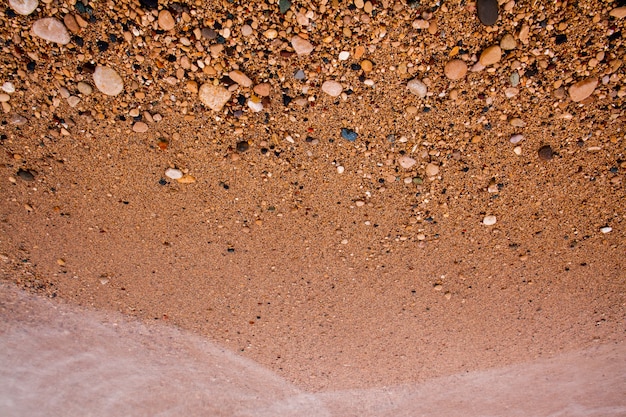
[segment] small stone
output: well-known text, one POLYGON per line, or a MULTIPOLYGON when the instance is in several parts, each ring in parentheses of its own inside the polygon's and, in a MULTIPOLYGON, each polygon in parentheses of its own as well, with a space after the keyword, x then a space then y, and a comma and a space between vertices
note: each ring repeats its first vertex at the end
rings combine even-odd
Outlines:
POLYGON ((440 169, 438 168, 440 167, 432 163, 430 163, 426 166, 425 171, 426 175, 429 177, 433 177, 439 174, 440 169))
POLYGON ((249 25, 246 24, 242 26, 241 30, 242 36, 247 37, 253 34, 253 28, 249 25))
POLYGON ((303 70, 299 69, 294 73, 294 77, 296 80, 300 80, 300 81, 305 79, 306 77, 305 73, 303 70))
POLYGON ((262 102, 257 100, 251 99, 250 98, 247 102, 248 107, 254 112, 260 112, 262 111, 264 107, 262 102))
POLYGON ((594 91, 598 84, 598 78, 592 77, 578 82, 570 86, 568 91, 571 99, 575 102, 579 102, 589 97, 594 91))
POLYGON ((78 33, 81 29, 77 22, 77 21, 73 14, 66 14, 64 17, 63 22, 67 28, 68 29, 72 32, 74 33, 78 33))
POLYGON ((609 226, 605 226, 600 229, 600 231, 604 234, 610 233, 612 230, 613 229, 609 226))
POLYGON ((77 106, 79 104, 80 100, 80 98, 76 96, 69 96, 67 100, 69 106, 73 108, 77 106))
POLYGON ((32 28, 32 32, 34 35, 50 42, 57 43, 63 45, 70 43, 70 36, 64 24, 55 18, 48 17, 40 19, 33 23, 32 28))
POLYGON ((419 30, 428 29, 430 25, 429 22, 423 19, 418 19, 412 22, 412 27, 419 30))
POLYGON ((426 97, 427 91, 427 86, 420 80, 416 78, 411 80, 407 83, 407 88, 408 88, 410 92, 416 95, 421 98, 422 98, 426 97))
POLYGON ((211 83, 205 83, 200 87, 199 94, 199 98, 202 103, 209 108, 214 111, 220 111, 224 106, 231 98, 231 93, 227 89, 222 86, 216 86, 211 83))
POLYGON ((5 93, 11 94, 15 92, 15 87, 13 83, 9 82, 5 82, 2 86, 2 91, 7 92, 5 93))
POLYGON ((174 29, 176 23, 171 13, 167 10, 162 10, 159 12, 158 19, 158 24, 160 28, 166 31, 170 31, 170 30, 174 29))
POLYGON ((278 35, 278 31, 274 29, 267 29, 263 34, 266 38, 270 40, 275 39, 278 35))
POLYGON ((345 170, 346 169, 342 166, 341 165, 337 166, 337 171, 339 174, 343 174, 345 170))
POLYGON ((288 0, 279 0, 278 5, 279 3, 279 10, 281 14, 285 14, 289 10, 291 6, 291 2, 288 0))
POLYGON ((497 45, 492 45, 487 48, 482 52, 480 57, 479 62, 486 67, 494 64, 500 61, 502 54, 502 49, 497 45))
POLYGON ((509 33, 506 33, 500 42, 500 46, 502 50, 513 50, 517 47, 517 43, 514 37, 509 33))
POLYGON ((266 97, 270 95, 271 89, 271 87, 269 83, 263 83, 256 85, 253 90, 256 94, 262 97, 266 97))
POLYGON ((104 66, 97 66, 93 74, 94 83, 97 89, 103 93, 110 96, 115 96, 122 92, 124 87, 122 79, 118 73, 112 68, 104 66))
POLYGON ((2 93, 0 95, 0 103, 4 103, 9 101, 10 100, 10 96, 8 94, 2 93))
POLYGON ((194 183, 196 182, 196 178, 193 176, 186 174, 184 174, 181 178, 177 179, 177 182, 183 184, 189 184, 194 183))
POLYGON ((358 134, 354 131, 350 129, 346 128, 341 128, 341 137, 349 141, 354 142, 358 138, 358 134))
POLYGON ((246 88, 251 87, 253 83, 252 80, 241 71, 239 70, 235 70, 228 73, 229 78, 236 83, 241 86, 246 88))
POLYGON ((34 181, 35 178, 33 173, 31 172, 33 171, 27 170, 19 169, 16 175, 21 179, 25 181, 30 182, 34 181))
POLYGON ((373 63, 369 60, 363 60, 360 64, 363 71, 367 73, 372 71, 373 67, 373 63))
POLYGON ((309 41, 301 37, 296 35, 291 40, 291 44, 295 52, 299 55, 309 55, 313 51, 314 47, 309 41))
POLYGON ((137 122, 133 125, 132 129, 134 132, 139 133, 143 133, 147 132, 149 128, 147 124, 143 122, 137 122))
POLYGON ((516 134, 510 137, 510 143, 515 144, 519 143, 520 142, 524 139, 524 136, 520 134, 516 134))
POLYGON ((509 122, 511 126, 517 127, 521 128, 526 126, 526 122, 523 120, 519 118, 512 118, 509 122))
POLYGON ((485 225, 489 226, 494 225, 497 221, 497 220, 496 216, 492 215, 489 215, 485 216, 482 222, 485 225))
POLYGON ((453 80, 458 80, 464 78, 468 70, 467 64, 463 61, 459 59, 453 59, 446 64, 444 68, 444 73, 448 79, 453 80))
POLYGON ((516 146, 513 150, 514 153, 519 156, 520 155, 522 154, 522 150, 521 146, 516 146))
POLYGON ((92 86, 87 83, 82 81, 77 84, 77 88, 80 93, 86 96, 90 95, 93 91, 92 86))
POLYGON ((340 95, 342 93, 343 89, 342 85, 338 82, 333 80, 327 80, 322 84, 321 88, 323 92, 331 96, 332 97, 336 97, 340 95))
POLYGON ((9 120, 11 124, 20 126, 25 124, 29 121, 24 116, 17 114, 12 114, 9 120))
POLYGON ((626 17, 626 6, 623 6, 612 9, 609 14, 609 15, 617 19, 621 19, 625 17, 626 17))
POLYGON ((28 15, 35 11, 38 5, 38 0, 9 0, 9 4, 13 10, 17 13, 21 15, 28 15))
POLYGON ((548 145, 545 145, 538 149, 538 155, 541 160, 547 161, 552 159, 553 157, 553 152, 552 148, 548 145))
POLYGON ((173 168, 167 168, 165 171, 165 176, 171 179, 176 180, 180 179, 183 177, 183 173, 181 170, 173 168))
POLYGON ((401 167, 405 169, 409 169, 415 165, 417 161, 409 156, 404 155, 398 158, 398 162, 401 167))
POLYGON ((479 19, 483 25, 490 26, 495 24, 498 18, 498 0, 477 0, 476 5, 477 13, 479 19))
POLYGON ((346 51, 343 51, 339 53, 338 58, 340 61, 344 61, 348 59, 350 55, 350 53, 346 51))
POLYGON ((237 151, 241 153, 245 152, 250 149, 250 145, 248 141, 239 141, 238 143, 237 141, 236 147, 237 151))

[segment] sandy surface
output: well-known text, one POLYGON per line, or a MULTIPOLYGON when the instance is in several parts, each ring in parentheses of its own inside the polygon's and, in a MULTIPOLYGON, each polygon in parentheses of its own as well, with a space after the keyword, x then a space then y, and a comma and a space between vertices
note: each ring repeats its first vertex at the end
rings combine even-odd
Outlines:
POLYGON ((116 311, 147 321, 162 321, 195 333, 261 364, 296 386, 311 391, 372 388, 508 365, 602 345, 624 342, 626 318, 624 176, 626 165, 624 125, 625 68, 621 3, 604 1, 502 3, 496 26, 481 26, 472 3, 449 2, 411 7, 402 2, 380 1, 361 6, 336 1, 293 4, 284 15, 276 2, 211 2, 211 6, 168 4, 176 27, 163 31, 153 12, 128 2, 79 4, 51 1, 27 17, 2 11, 1 85, 9 81, 0 119, 0 269, 3 279, 66 303, 116 311), (30 33, 36 19, 52 16, 62 20, 69 13, 79 20, 68 45, 53 44, 30 33), (92 72, 99 65, 116 69, 125 85, 118 96, 106 96, 95 87, 92 72), (219 111, 202 104, 195 89, 206 82, 232 89, 232 99, 219 111), (509 32, 516 48, 504 51, 499 61, 482 69, 478 58, 487 47, 500 44, 509 32), (447 79, 443 68, 450 59, 462 59, 471 70, 460 81, 447 79), (290 41, 297 32, 315 47, 309 54, 296 55, 290 41), (581 100, 569 88, 582 81, 599 81, 591 94, 581 100), (322 91, 323 81, 339 81, 343 94, 334 98, 322 91), (429 92, 422 98, 407 89, 408 80, 421 79, 429 92), (235 84, 227 74, 239 69, 253 81, 252 87, 235 84), (179 182, 164 175, 169 167, 186 174, 179 182), (269 83, 269 97, 262 98, 251 88, 269 83), (341 137, 342 128, 357 133, 354 142, 341 137), (484 225, 485 216, 495 216, 496 224, 484 225), (416 164, 403 169, 404 155, 416 164), (348 60, 339 61, 341 51, 349 52, 348 60))

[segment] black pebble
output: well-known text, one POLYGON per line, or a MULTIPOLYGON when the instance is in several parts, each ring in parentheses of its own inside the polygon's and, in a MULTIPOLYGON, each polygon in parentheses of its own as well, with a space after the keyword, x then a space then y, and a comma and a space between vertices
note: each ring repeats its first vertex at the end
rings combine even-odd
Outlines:
POLYGON ((238 152, 244 152, 248 150, 249 148, 249 143, 246 141, 241 141, 237 143, 236 147, 238 152))
POLYGON ((495 24, 498 18, 498 0, 477 0, 476 6, 479 19, 483 25, 491 26, 495 24))
POLYGON ((548 145, 543 145, 538 151, 538 155, 541 160, 547 161, 552 159, 553 157, 553 152, 552 148, 548 145))
POLYGON ((158 0, 140 0, 140 4, 142 8, 151 10, 153 9, 157 9, 158 7, 158 0))
POLYGON ((17 173, 17 175, 20 179, 30 182, 35 180, 34 176, 32 172, 28 170, 19 169, 17 173))
POLYGON ((108 42, 99 40, 99 41, 96 42, 98 49, 102 52, 106 52, 104 51, 108 50, 109 46, 108 42))

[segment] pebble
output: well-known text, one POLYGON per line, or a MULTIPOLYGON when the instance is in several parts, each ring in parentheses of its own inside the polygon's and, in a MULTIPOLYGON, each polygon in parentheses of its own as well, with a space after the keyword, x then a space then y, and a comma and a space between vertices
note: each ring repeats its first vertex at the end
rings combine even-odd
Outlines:
POLYGON ((263 83, 256 85, 253 90, 256 94, 262 97, 266 97, 270 95, 271 89, 271 87, 269 83, 263 83))
POLYGON ((613 17, 617 19, 620 19, 626 17, 626 6, 620 6, 622 7, 618 7, 611 10, 609 14, 613 17))
POLYGON ((363 60, 360 64, 363 71, 367 73, 372 71, 373 67, 373 63, 369 60, 363 60))
POLYGON ((580 81, 570 86, 568 91, 571 99, 575 102, 579 102, 589 97, 594 91, 598 84, 598 78, 592 77, 580 81))
POLYGON ((408 88, 410 92, 416 95, 421 98, 422 98, 426 97, 427 91, 427 86, 420 80, 416 78, 411 80, 407 83, 407 88, 408 88))
POLYGON ((496 224, 497 220, 496 216, 492 215, 488 215, 486 216, 485 216, 482 222, 485 225, 490 226, 496 224))
POLYGON ((401 167, 405 169, 409 169, 415 165, 417 161, 409 156, 404 155, 398 158, 398 162, 401 167))
POLYGON ((510 137, 510 143, 515 144, 519 143, 520 142, 524 139, 524 136, 520 134, 516 134, 510 137))
POLYGON ((166 31, 169 31, 175 28, 175 21, 173 17, 169 11, 165 10, 161 10, 159 13, 158 18, 158 24, 160 28, 166 31))
POLYGON ((337 172, 340 174, 344 173, 345 169, 343 166, 339 165, 338 167, 337 165, 337 172))
POLYGON ((2 86, 2 91, 7 92, 5 93, 11 94, 15 92, 15 87, 13 83, 9 82, 5 82, 2 86))
POLYGON ((82 82, 82 81, 77 84, 77 88, 80 93, 84 95, 90 95, 93 91, 92 86, 85 82, 82 82))
POLYGON ((485 49, 480 55, 479 62, 486 67, 494 64, 500 61, 502 54, 502 50, 500 46, 496 45, 492 45, 485 49))
POLYGON ((262 111, 264 107, 262 102, 251 99, 250 98, 247 102, 248 107, 254 112, 260 112, 262 111))
POLYGON ((241 27, 241 34, 245 37, 247 37, 253 34, 253 29, 250 25, 246 24, 241 27))
POLYGON ((526 122, 523 120, 519 118, 512 118, 509 122, 511 126, 518 127, 524 127, 526 126, 526 122))
POLYGON ((297 80, 304 80, 306 76, 304 71, 300 69, 294 73, 294 78, 297 80))
POLYGON ((10 100, 10 96, 7 94, 3 93, 1 94, 0 95, 0 103, 8 102, 10 100))
POLYGON ((434 176, 438 175, 440 170, 438 166, 432 163, 430 163, 426 166, 425 171, 426 175, 430 177, 434 177, 434 176))
POLYGON ((37 8, 38 4, 38 0, 9 0, 9 4, 14 11, 19 14, 24 15, 28 15, 32 13, 37 8))
POLYGON ((19 169, 16 175, 21 179, 25 181, 30 182, 34 181, 35 178, 33 173, 29 170, 27 170, 19 169))
POLYGON ((64 24, 55 18, 48 17, 40 19, 33 23, 32 28, 32 33, 37 36, 47 41, 64 45, 70 43, 70 36, 68 31, 64 24))
POLYGON ((67 98, 68 105, 73 108, 77 106, 79 104, 80 100, 80 98, 76 96, 71 96, 67 98))
POLYGON ((72 32, 74 33, 78 33, 80 31, 80 27, 76 19, 73 14, 66 14, 63 19, 63 22, 67 28, 68 29, 72 32))
POLYGON ((250 144, 249 142, 244 140, 245 141, 241 141, 237 142, 236 147, 237 151, 241 153, 245 152, 250 149, 250 144))
POLYGON ((444 73, 447 78, 451 80, 458 80, 464 78, 468 70, 467 64, 463 61, 459 59, 453 59, 446 64, 444 68, 444 73))
POLYGON ((500 42, 500 46, 502 50, 513 50, 517 47, 517 43, 514 37, 509 33, 506 33, 500 42))
POLYGON ((321 88, 323 92, 331 96, 332 97, 336 97, 340 95, 342 93, 343 89, 342 85, 338 82, 333 80, 327 80, 322 84, 321 88))
POLYGON ((339 53, 338 58, 340 61, 344 61, 348 59, 350 55, 350 53, 346 51, 343 51, 339 53))
POLYGON ((139 133, 143 133, 147 132, 149 128, 147 124, 143 122, 137 122, 133 125, 132 129, 134 132, 139 133))
POLYGON ((550 145, 545 145, 538 149, 538 155, 541 160, 547 161, 552 159, 553 157, 553 151, 550 145))
POLYGON ((121 76, 112 68, 104 66, 97 66, 93 74, 94 83, 97 89, 103 93, 110 96, 115 96, 122 92, 124 87, 121 76))
POLYGON ((349 141, 353 142, 358 138, 358 134, 354 131, 350 129, 346 128, 341 128, 341 137, 349 141))
POLYGON ((165 171, 165 176, 171 179, 176 180, 180 179, 183 177, 183 173, 181 170, 173 168, 167 168, 165 171))
POLYGON ((519 156, 520 155, 522 154, 522 150, 521 146, 516 146, 513 150, 514 153, 519 156))
POLYGON ((253 83, 252 80, 241 71, 239 70, 235 70, 228 73, 229 78, 236 83, 241 86, 247 88, 251 87, 253 83))
POLYGON ((216 86, 211 83, 205 83, 200 87, 199 92, 199 98, 202 103, 209 108, 214 111, 220 111, 224 106, 231 98, 231 93, 227 89, 222 86, 216 86))
POLYGON ((309 41, 301 37, 296 35, 291 40, 291 44, 295 52, 299 55, 309 55, 313 51, 314 47, 309 41))
POLYGON ((612 230, 613 229, 609 226, 605 226, 600 229, 601 232, 605 234, 610 233, 612 230))
POLYGON ((476 5, 477 13, 479 19, 483 25, 490 26, 495 24, 498 18, 498 0, 477 0, 476 5))

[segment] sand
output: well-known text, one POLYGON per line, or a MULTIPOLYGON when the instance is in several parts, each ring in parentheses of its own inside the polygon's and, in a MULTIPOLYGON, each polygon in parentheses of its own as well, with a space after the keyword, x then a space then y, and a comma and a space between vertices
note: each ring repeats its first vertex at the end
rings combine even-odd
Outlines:
POLYGON ((70 305, 117 312, 147 322, 162 322, 195 334, 255 362, 306 392, 377 388, 526 362, 599 346, 623 345, 626 310, 625 220, 624 49, 619 3, 589 1, 500 4, 500 18, 494 26, 481 26, 472 2, 410 6, 402 2, 293 4, 284 15, 277 4, 212 2, 210 6, 169 4, 176 27, 166 31, 158 26, 158 13, 129 2, 84 4, 52 1, 27 17, 2 11, 2 80, 6 84, 0 128, 0 272, 3 280, 70 305), (34 20, 52 16, 64 21, 74 36, 68 45, 52 44, 30 33, 34 20), (93 72, 99 64, 116 70, 124 84, 120 95, 106 95, 94 87, 93 72), (225 87, 233 96, 220 110, 208 108, 198 97, 198 87, 206 83, 225 87), (509 33, 517 45, 484 69, 478 60, 486 48, 497 45, 509 33), (445 76, 444 65, 452 59, 462 59, 471 71, 456 81, 445 76), (311 53, 295 54, 291 40, 297 34, 315 46, 311 53), (412 93, 406 84, 416 77, 428 87, 425 98, 412 93), (327 80, 340 82, 343 92, 335 98, 320 88, 327 80), (255 86, 238 86, 226 74, 241 70, 255 86), (591 93, 571 90, 572 85, 594 78, 599 81, 591 93), (399 165, 403 155, 416 160, 409 169, 399 165), (179 180, 166 177, 167 168, 181 171, 179 180))

